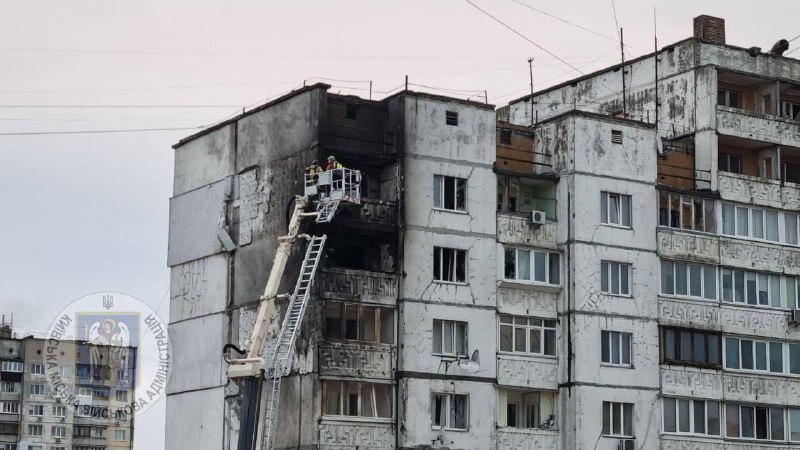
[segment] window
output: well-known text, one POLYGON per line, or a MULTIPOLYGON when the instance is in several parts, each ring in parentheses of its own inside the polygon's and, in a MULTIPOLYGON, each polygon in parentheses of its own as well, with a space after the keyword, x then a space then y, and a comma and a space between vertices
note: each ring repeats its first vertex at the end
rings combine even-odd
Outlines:
POLYGON ((19 414, 19 410, 20 406, 19 402, 13 401, 2 401, 0 404, 0 412, 7 414, 19 414))
POLYGON ((796 120, 800 119, 800 104, 785 101, 781 101, 781 116, 785 118, 796 120))
POLYGON ((618 225, 625 227, 631 227, 631 196, 627 195, 605 192, 601 192, 601 223, 606 224, 618 225))
POLYGON ((124 441, 127 439, 127 435, 126 430, 116 429, 118 430, 114 430, 114 440, 117 441, 124 441))
POLYGON ((433 353, 439 355, 463 357, 467 357, 467 323, 454 321, 433 319, 433 353))
POLYGON ((633 422, 634 418, 633 411, 633 404, 629 403, 608 402, 604 401, 602 405, 603 435, 612 436, 629 437, 633 437, 633 422))
POLYGON ((499 129, 500 143, 506 145, 510 145, 512 141, 512 130, 508 129, 501 129, 503 128, 499 129))
POLYGON ((323 380, 323 391, 324 415, 339 416, 350 416, 372 418, 392 418, 392 388, 390 384, 331 380, 323 380))
POLYGON ((455 249, 438 247, 434 247, 433 265, 434 280, 442 282, 462 283, 466 283, 466 250, 455 249))
POLYGON ((64 406, 53 406, 52 408, 53 416, 59 418, 61 418, 66 417, 67 413, 66 407, 64 406))
POLYGON ((467 179, 440 175, 434 175, 433 196, 434 194, 434 208, 456 211, 466 211, 466 191, 467 179))
MULTIPOLYGON (((117 402, 127 402, 129 397, 128 395, 128 391, 126 390, 117 390, 115 394, 115 398, 117 402)), ((327 326, 327 319, 326 321, 326 328, 327 326)), ((327 318, 327 313, 326 315, 326 320, 327 318)), ((327 311, 327 306, 326 309, 327 311)))
POLYGON ((785 440, 784 419, 784 413, 783 408, 734 404, 726 404, 726 437, 747 438, 762 440, 777 440, 781 441, 785 440))
POLYGON ((458 125, 458 113, 454 111, 446 111, 446 123, 447 125, 456 126, 458 125))
MULTIPOLYGON (((781 292, 781 277, 777 275, 724 268, 721 269, 722 297, 723 302, 744 303, 751 305, 768 306, 781 309, 783 303, 781 292)), ((794 284, 795 278, 787 278, 786 283, 794 284)), ((793 285, 788 287, 794 292, 793 285)))
POLYGON ((21 384, 18 382, 0 381, 0 392, 7 393, 19 393, 21 384))
MULTIPOLYGON (((27 448, 27 450, 43 450, 43 447, 38 445, 28 445, 27 448)), ((80 448, 77 449, 80 450, 80 448)))
POLYGON ((51 429, 51 435, 52 437, 61 438, 65 438, 67 435, 66 427, 64 426, 52 426, 51 429))
POLYGON ((555 401, 556 393, 547 391, 528 391, 498 388, 498 427, 507 427, 537 429, 555 429, 555 401))
POLYGON ((709 435, 716 436, 720 436, 720 403, 717 401, 695 400, 668 398, 663 398, 663 428, 664 432, 676 433, 685 433, 709 435))
POLYGON ((41 396, 45 395, 45 386, 42 384, 31 384, 30 387, 30 392, 29 390, 30 395, 36 395, 41 396))
POLYGON ((731 204, 723 203, 722 207, 723 229, 723 234, 732 235, 775 242, 779 242, 778 223, 778 212, 776 211, 738 206, 731 204))
POLYGON ((733 108, 741 108, 741 104, 740 100, 741 96, 740 92, 730 90, 718 89, 718 105, 725 106, 733 108))
POLYGON ((468 426, 468 395, 452 394, 436 393, 432 395, 431 415, 432 413, 432 426, 436 429, 467 430, 468 426))
POLYGON ((541 283, 556 285, 560 284, 560 253, 531 250, 527 250, 511 247, 504 247, 504 278, 509 281, 513 281, 541 283))
POLYGON ((508 352, 556 356, 556 320, 515 316, 500 316, 500 350, 508 352))
POLYGON ((753 340, 740 338, 725 337, 725 366, 727 369, 740 370, 748 370, 777 373, 784 373, 783 360, 783 346, 781 342, 753 340))
POLYGON ((707 199, 678 194, 665 191, 659 191, 659 225, 674 228, 713 233, 716 233, 716 227, 714 209, 714 201, 711 199, 707 199))
POLYGON ((96 427, 94 428, 93 429, 94 433, 94 437, 99 438, 105 438, 106 436, 106 428, 96 427))
POLYGON ((359 106, 358 104, 351 103, 347 103, 346 106, 345 117, 349 120, 355 120, 358 118, 359 106))
POLYGON ((664 327, 661 334, 662 338, 662 358, 664 363, 673 364, 720 367, 722 363, 721 337, 719 333, 694 330, 664 327))
POLYGON ((800 409, 791 408, 788 410, 789 414, 789 419, 790 433, 789 440, 795 442, 800 442, 800 409))
POLYGON ((630 276, 631 266, 625 263, 601 261, 601 291, 608 294, 622 296, 630 296, 630 276))
POLYGON ((32 364, 31 367, 31 373, 35 375, 44 375, 45 373, 44 365, 42 364, 32 364))
POLYGON ((798 235, 800 234, 798 231, 798 218, 797 214, 789 213, 788 212, 783 214, 784 216, 784 223, 785 227, 784 240, 785 243, 794 245, 798 245, 798 235))
POLYGON ((44 405, 30 405, 29 414, 32 416, 43 416, 44 414, 44 405))
MULTIPOLYGON (((357 304, 328 301, 325 306, 325 339, 332 341, 343 340, 390 344, 394 343, 394 310, 389 308, 370 307, 357 304)), ((124 395, 124 400, 119 399, 120 391, 117 391, 117 401, 127 401, 127 391, 122 391, 124 395)))
POLYGON ((630 333, 626 333, 611 331, 601 331, 601 359, 604 364, 623 366, 631 366, 631 347, 632 336, 630 333))
POLYGON ((44 426, 40 425, 29 424, 28 427, 28 435, 33 436, 42 436, 43 434, 43 427, 44 426))
POLYGON ((793 374, 800 374, 800 344, 792 343, 788 343, 789 351, 789 372, 793 374))
POLYGON ((73 429, 73 436, 76 437, 90 437, 91 435, 91 427, 87 426, 74 426, 73 429))
POLYGON ((497 206, 499 211, 515 213, 530 213, 534 211, 543 211, 548 221, 557 219, 555 184, 551 182, 543 182, 524 178, 507 176, 498 176, 497 183, 497 191, 498 199, 497 206))
POLYGON ((718 157, 718 170, 723 172, 727 172, 737 174, 742 174, 741 165, 741 155, 730 154, 719 152, 718 157))
POLYGON ((717 298, 716 289, 716 268, 713 266, 702 265, 662 260, 661 263, 661 294, 682 296, 714 300, 717 298))
POLYGON ((23 372, 23 363, 18 361, 2 361, 1 371, 6 372, 14 372, 19 373, 23 372))
MULTIPOLYGON (((0 443, 0 450, 17 450, 17 444, 11 443, 0 443)), ((16 434, 16 431, 15 433, 12 434, 16 434)))
POLYGON ((622 130, 616 130, 612 129, 611 132, 611 140, 612 144, 622 144, 623 142, 623 135, 622 130))

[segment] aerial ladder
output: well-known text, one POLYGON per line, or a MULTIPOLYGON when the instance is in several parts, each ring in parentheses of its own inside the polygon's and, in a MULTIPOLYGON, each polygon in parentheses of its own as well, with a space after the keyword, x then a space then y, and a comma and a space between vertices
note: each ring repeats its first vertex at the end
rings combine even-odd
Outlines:
POLYGON ((310 297, 317 269, 321 260, 327 236, 314 236, 300 233, 302 219, 313 218, 316 223, 330 223, 341 204, 360 204, 360 189, 361 175, 359 171, 345 168, 338 168, 314 174, 306 174, 304 196, 295 196, 295 204, 286 235, 278 238, 278 246, 264 292, 261 296, 256 322, 246 345, 246 350, 242 350, 232 344, 227 344, 223 349, 224 358, 228 364, 228 378, 232 380, 244 379, 244 391, 241 410, 238 450, 255 450, 260 437, 261 449, 272 450, 274 446, 279 408, 281 381, 291 370, 295 342, 301 328, 305 311, 310 297), (278 290, 294 243, 300 239, 308 241, 298 278, 292 294, 279 294, 278 290), (266 345, 271 325, 278 319, 275 300, 288 297, 289 301, 281 327, 274 342, 266 345), (260 430, 258 426, 260 411, 262 383, 265 379, 267 384, 264 390, 266 396, 260 430), (228 350, 233 350, 245 357, 232 359, 228 355, 228 350), (268 355, 261 356, 269 348, 268 355), (307 211, 311 205, 313 211, 307 211))

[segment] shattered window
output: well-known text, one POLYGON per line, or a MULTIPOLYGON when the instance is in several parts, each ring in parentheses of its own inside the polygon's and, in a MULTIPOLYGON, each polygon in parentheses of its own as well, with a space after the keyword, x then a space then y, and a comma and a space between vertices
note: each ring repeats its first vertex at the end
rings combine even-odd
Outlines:
POLYGON ((374 343, 394 344, 394 311, 390 308, 375 307, 332 301, 328 301, 325 307, 325 340, 334 341, 347 340, 374 343))
POLYGON ((532 281, 538 283, 542 283, 556 285, 560 283, 560 253, 527 250, 511 247, 505 247, 504 252, 504 278, 509 281, 516 281, 528 283, 532 281))
POLYGON ((436 428, 440 428, 460 430, 466 430, 468 427, 468 396, 460 394, 448 394, 432 393, 431 410, 432 427, 436 428))
POLYGON ((466 211, 466 179, 448 176, 434 175, 434 208, 449 210, 462 211, 466 211))
POLYGON ((334 380, 323 380, 324 415, 364 417, 373 418, 392 418, 392 388, 390 384, 362 382, 346 382, 334 380))
POLYGON ((466 283, 466 250, 455 249, 438 247, 434 247, 433 269, 434 281, 461 283, 466 283))

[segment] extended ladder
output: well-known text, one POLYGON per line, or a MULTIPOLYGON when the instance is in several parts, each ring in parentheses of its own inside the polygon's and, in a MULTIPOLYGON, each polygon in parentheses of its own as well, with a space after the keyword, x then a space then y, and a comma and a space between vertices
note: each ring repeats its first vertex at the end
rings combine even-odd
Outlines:
POLYGON ((316 272, 322 253, 326 239, 325 234, 321 237, 311 237, 294 291, 291 297, 272 358, 266 374, 268 383, 262 442, 262 449, 273 449, 279 408, 281 378, 291 370, 294 344, 307 306, 316 272))
POLYGON ((340 202, 339 200, 330 200, 330 201, 318 203, 317 208, 318 215, 315 220, 318 223, 329 223, 332 219, 337 209, 340 202))

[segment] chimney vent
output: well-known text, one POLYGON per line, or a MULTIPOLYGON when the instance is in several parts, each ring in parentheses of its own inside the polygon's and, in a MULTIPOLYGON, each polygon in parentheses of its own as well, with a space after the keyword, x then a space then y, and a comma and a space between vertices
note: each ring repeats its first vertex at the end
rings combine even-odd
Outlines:
POLYGON ((725 44, 725 19, 714 17, 706 15, 702 15, 694 18, 694 37, 702 40, 716 44, 723 45, 725 44))

